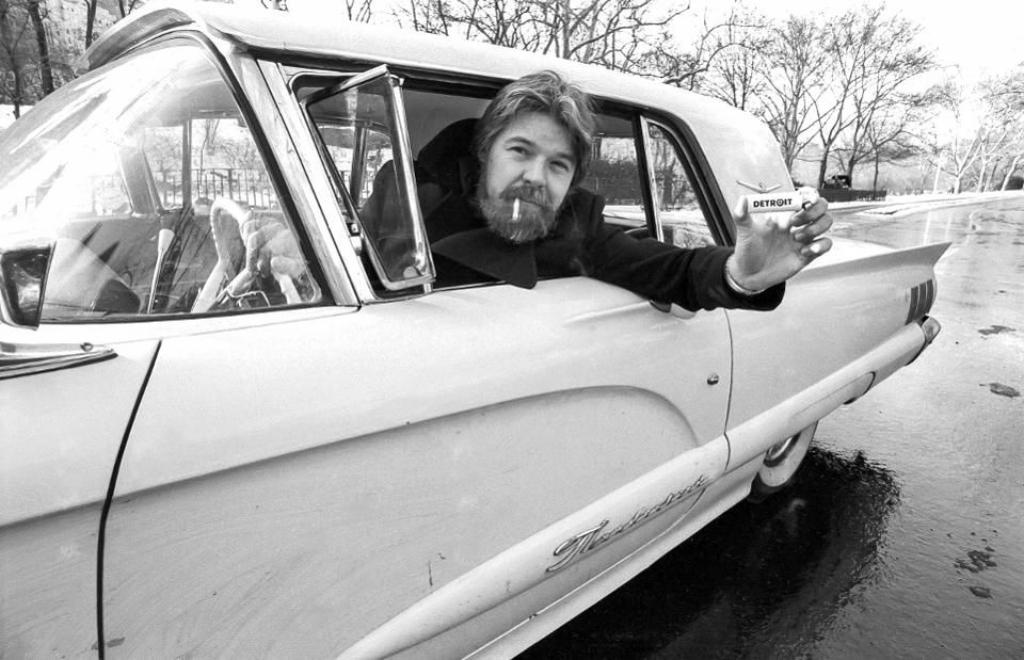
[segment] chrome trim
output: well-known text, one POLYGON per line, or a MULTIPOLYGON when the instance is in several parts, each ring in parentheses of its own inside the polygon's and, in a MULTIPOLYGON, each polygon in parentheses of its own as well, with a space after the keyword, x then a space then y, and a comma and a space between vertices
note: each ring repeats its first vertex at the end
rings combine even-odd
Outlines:
POLYGON ((300 217, 292 220, 303 223, 306 236, 320 265, 330 294, 337 304, 357 305, 358 301, 341 263, 335 241, 330 240, 331 234, 324 225, 322 211, 314 201, 316 196, 309 188, 308 174, 286 123, 282 115, 293 101, 287 95, 283 100, 276 96, 274 87, 261 70, 260 66, 247 54, 230 45, 222 42, 219 46, 244 91, 253 111, 259 118, 259 124, 285 185, 285 190, 278 191, 279 195, 286 197, 293 203, 300 217))
POLYGON ((738 179, 735 181, 741 186, 761 194, 765 194, 770 193, 782 187, 782 184, 777 184, 770 186, 768 186, 762 182, 755 184, 748 183, 738 179))
MULTIPOLYGON (((402 81, 383 64, 345 79, 338 83, 313 93, 300 102, 303 116, 311 134, 320 136, 319 128, 308 112, 308 105, 372 82, 382 81, 387 85, 390 103, 389 118, 394 124, 396 134, 392 136, 392 151, 400 181, 400 188, 405 194, 405 209, 413 223, 413 234, 417 276, 398 280, 392 279, 384 266, 374 241, 364 241, 363 246, 370 248, 364 252, 369 258, 380 281, 388 291, 404 291, 422 286, 425 292, 429 292, 434 278, 434 267, 419 206, 412 163, 411 144, 409 139, 403 100, 400 89, 402 81)), ((318 149, 321 163, 329 167, 322 149, 318 149)), ((361 222, 357 213, 353 210, 357 222, 361 222)))
POLYGON ((908 366, 916 361, 920 356, 935 340, 941 331, 941 325, 939 321, 932 317, 928 316, 924 316, 918 322, 924 337, 924 341, 918 350, 905 366, 908 366))
MULTIPOLYGON (((672 148, 674 155, 681 167, 700 209, 704 224, 704 232, 713 245, 728 245, 730 240, 729 222, 731 214, 720 218, 713 213, 716 206, 713 199, 713 193, 707 186, 713 179, 697 160, 702 157, 694 150, 694 140, 686 138, 686 133, 667 121, 651 118, 646 115, 641 115, 645 133, 645 138, 650 125, 659 128, 672 148)), ((659 227, 659 233, 663 232, 657 200, 655 198, 654 205, 659 227)), ((649 168, 653 171, 653 162, 645 156, 649 168)))
POLYGON ((934 302, 936 295, 936 286, 934 278, 913 287, 909 290, 910 298, 908 309, 908 314, 905 323, 908 325, 916 320, 924 318, 931 308, 934 302))
POLYGON ((421 277, 401 281, 402 289, 422 283, 425 293, 430 293, 436 273, 417 192, 417 186, 414 175, 411 141, 409 137, 407 120, 401 88, 404 81, 393 74, 389 74, 388 79, 391 88, 392 104, 396 124, 399 149, 395 153, 407 193, 406 197, 407 209, 413 222, 416 267, 421 277))
MULTIPOLYGON (((641 140, 644 151, 643 157, 646 165, 646 172, 651 199, 650 200, 656 240, 664 243, 664 231, 661 219, 658 198, 659 193, 652 155, 652 147, 649 127, 652 122, 647 116, 640 115, 641 140)), ((656 124, 663 130, 662 125, 656 124)))
MULTIPOLYGON (((277 154, 283 164, 287 162, 296 180, 295 195, 295 203, 310 211, 308 229, 321 240, 313 245, 318 254, 323 250, 324 270, 331 286, 338 286, 341 294, 337 299, 341 304, 356 305, 376 297, 362 268, 359 257, 353 245, 347 222, 336 200, 334 190, 312 135, 296 100, 290 82, 295 76, 286 75, 281 64, 262 60, 257 63, 289 138, 287 153, 277 154), (298 175, 299 171, 305 175, 300 184, 298 175)), ((310 70, 310 75, 330 75, 337 72, 310 70)))
POLYGON ((939 321, 932 317, 926 316, 921 320, 921 324, 927 343, 930 345, 937 337, 941 331, 941 325, 939 321))
POLYGON ((5 379, 74 367, 114 358, 117 354, 112 348, 95 346, 89 343, 73 344, 59 344, 39 346, 30 346, 0 342, 0 379, 5 379))
POLYGON ((795 445, 800 437, 800 433, 787 438, 784 440, 771 446, 766 452, 763 464, 769 467, 773 467, 779 464, 787 455, 795 445))

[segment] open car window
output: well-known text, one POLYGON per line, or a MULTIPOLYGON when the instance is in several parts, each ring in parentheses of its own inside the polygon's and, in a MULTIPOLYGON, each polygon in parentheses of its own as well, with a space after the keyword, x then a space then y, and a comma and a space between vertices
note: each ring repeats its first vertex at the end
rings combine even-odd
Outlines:
POLYGON ((652 173, 652 193, 665 240, 681 247, 692 248, 714 245, 714 239, 687 170, 681 147, 667 127, 648 121, 646 142, 649 165, 652 173))
POLYGON ((364 238, 362 246, 375 282, 385 290, 400 291, 428 283, 433 279, 433 269, 416 197, 412 192, 415 182, 409 157, 403 100, 399 91, 400 81, 383 66, 365 73, 307 94, 302 100, 310 126, 318 139, 318 146, 332 176, 338 201, 347 216, 356 220, 349 227, 353 233, 364 238))
POLYGON ((283 210, 259 148, 223 77, 199 44, 181 38, 141 53, 87 81, 85 94, 73 84, 57 92, 70 100, 41 115, 30 114, 3 138, 3 152, 11 155, 0 166, 0 229, 5 234, 45 235, 53 247, 43 292, 42 322, 73 322, 214 313, 318 303, 323 297, 294 224, 283 210))
MULTIPOLYGON (((443 213, 433 214, 451 195, 471 195, 477 171, 472 146, 475 124, 498 89, 492 86, 429 81, 410 76, 398 85, 387 85, 380 68, 351 78, 299 75, 294 84, 333 179, 338 200, 344 214, 352 219, 351 232, 362 238, 364 267, 382 297, 405 286, 402 278, 419 276, 420 270, 409 267, 424 259, 414 249, 415 233, 422 225, 428 243, 445 235, 443 213), (404 113, 400 118, 393 113, 400 106, 404 113)), ((638 110, 622 106, 602 107, 598 111, 593 157, 582 187, 605 198, 605 222, 622 227, 633 238, 662 240, 688 248, 715 244, 676 133, 664 125, 647 120, 638 110)), ((480 283, 492 281, 481 275, 480 283)))

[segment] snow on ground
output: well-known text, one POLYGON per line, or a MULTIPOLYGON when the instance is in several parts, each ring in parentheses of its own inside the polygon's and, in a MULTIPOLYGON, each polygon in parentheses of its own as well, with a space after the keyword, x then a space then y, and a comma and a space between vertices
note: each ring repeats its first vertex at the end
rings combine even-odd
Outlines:
POLYGON ((948 193, 931 193, 904 195, 889 195, 885 201, 877 202, 848 202, 830 203, 828 208, 838 211, 848 211, 863 214, 896 217, 925 208, 933 208, 975 203, 981 199, 996 199, 1006 197, 1023 196, 1023 191, 1011 191, 969 192, 956 194, 948 193))

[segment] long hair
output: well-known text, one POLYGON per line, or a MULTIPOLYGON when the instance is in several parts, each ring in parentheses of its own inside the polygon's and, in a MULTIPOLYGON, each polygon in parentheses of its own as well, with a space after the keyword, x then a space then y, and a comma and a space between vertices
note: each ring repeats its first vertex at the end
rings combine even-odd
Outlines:
POLYGON ((552 71, 541 71, 523 77, 505 86, 489 104, 478 124, 474 142, 474 151, 481 164, 485 163, 490 149, 501 132, 522 113, 540 113, 551 117, 568 131, 576 163, 572 184, 576 185, 586 175, 593 147, 593 135, 595 124, 592 100, 584 91, 552 71))

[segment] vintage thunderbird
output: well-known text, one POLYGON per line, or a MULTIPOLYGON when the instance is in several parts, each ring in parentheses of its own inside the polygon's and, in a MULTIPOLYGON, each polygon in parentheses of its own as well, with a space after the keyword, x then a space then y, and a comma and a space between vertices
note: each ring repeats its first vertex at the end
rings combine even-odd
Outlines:
POLYGON ((940 330, 927 315, 936 295, 934 266, 945 244, 898 251, 844 240, 791 281, 776 311, 686 311, 586 277, 543 279, 531 290, 493 281, 447 286, 437 282, 423 214, 457 173, 449 154, 464 148, 464 130, 503 83, 537 69, 557 69, 592 93, 600 111, 594 162, 583 185, 607 199, 607 219, 638 240, 730 245, 735 234, 730 210, 745 193, 794 189, 775 140, 759 120, 707 98, 605 70, 448 38, 346 24, 329 28, 276 12, 207 3, 151 5, 114 27, 87 54, 88 72, 32 109, 0 138, 0 257, 3 293, 0 356, 0 644, 3 657, 509 657, 529 646, 630 579, 737 502, 779 489, 794 474, 822 417, 859 397, 919 355, 940 330))

